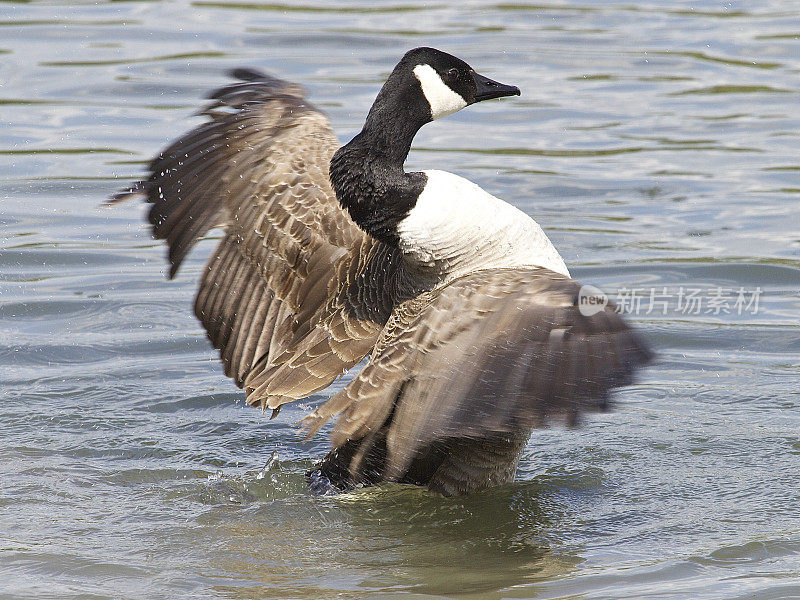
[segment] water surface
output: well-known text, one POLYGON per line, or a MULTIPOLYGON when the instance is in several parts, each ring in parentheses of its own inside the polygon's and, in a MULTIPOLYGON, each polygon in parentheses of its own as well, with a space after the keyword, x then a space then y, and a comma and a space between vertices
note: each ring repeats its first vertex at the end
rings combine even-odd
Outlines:
POLYGON ((550 598, 769 599, 800 598, 800 208, 800 10, 790 2, 467 2, 162 2, 0 2, 0 384, 0 598, 550 598), (191 310, 193 291, 216 234, 200 244, 174 282, 165 281, 164 251, 143 225, 144 206, 98 207, 107 195, 143 173, 147 158, 194 123, 205 93, 226 82, 225 69, 251 65, 304 84, 345 141, 357 131, 382 80, 405 49, 430 44, 461 56, 486 75, 521 87, 522 97, 477 105, 422 130, 407 166, 452 170, 522 208, 542 224, 577 276, 619 298, 635 288, 645 304, 629 316, 658 350, 659 361, 617 397, 617 408, 575 430, 547 429, 532 436, 515 483, 466 498, 445 499, 411 487, 387 486, 335 497, 315 497, 307 493, 302 475, 327 448, 324 438, 301 443, 291 425, 328 394, 286 408, 274 422, 242 404, 242 394, 228 381, 191 310), (696 312, 678 309, 677 294, 697 289, 706 303, 696 312), (735 309, 736 294, 757 292, 759 305, 735 309), (716 292, 726 299, 727 311, 707 304, 716 292))

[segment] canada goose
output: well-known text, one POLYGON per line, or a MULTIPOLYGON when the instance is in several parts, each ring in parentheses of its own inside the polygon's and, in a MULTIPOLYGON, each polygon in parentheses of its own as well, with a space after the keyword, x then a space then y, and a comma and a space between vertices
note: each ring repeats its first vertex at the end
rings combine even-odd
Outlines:
POLYGON ((393 481, 422 485, 446 495, 466 493, 511 481, 531 430, 554 417, 574 423, 581 412, 607 408, 610 389, 630 383, 633 372, 650 359, 650 351, 610 306, 586 316, 578 308, 579 283, 570 278, 566 265, 540 227, 529 216, 459 176, 436 170, 408 173, 402 169, 414 136, 423 125, 479 101, 520 94, 518 88, 489 80, 458 58, 431 48, 417 48, 405 54, 380 90, 361 132, 341 149, 325 115, 306 100, 301 87, 247 69, 232 72, 240 81, 216 91, 203 113, 209 120, 173 143, 150 163, 150 178, 117 195, 118 200, 141 194, 152 206, 148 215, 156 238, 167 240, 171 279, 194 243, 210 229, 222 225, 226 233, 204 270, 194 309, 221 355, 226 374, 245 390, 248 403, 277 413, 282 404, 319 392, 369 354, 369 362, 343 390, 301 420, 310 437, 335 415, 340 415, 331 434, 332 450, 308 477, 317 490, 393 481))

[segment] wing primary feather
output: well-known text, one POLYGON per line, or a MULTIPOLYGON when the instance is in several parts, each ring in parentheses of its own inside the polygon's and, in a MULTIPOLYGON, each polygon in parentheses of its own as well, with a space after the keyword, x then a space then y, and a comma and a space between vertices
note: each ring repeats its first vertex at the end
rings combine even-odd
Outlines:
POLYGON ((252 266, 248 265, 245 276, 244 282, 232 311, 232 318, 229 332, 221 342, 222 348, 220 356, 225 367, 226 374, 239 382, 239 363, 243 348, 244 339, 248 332, 247 323, 253 319, 256 308, 253 303, 260 295, 261 282, 259 281, 258 272, 254 273, 252 266))

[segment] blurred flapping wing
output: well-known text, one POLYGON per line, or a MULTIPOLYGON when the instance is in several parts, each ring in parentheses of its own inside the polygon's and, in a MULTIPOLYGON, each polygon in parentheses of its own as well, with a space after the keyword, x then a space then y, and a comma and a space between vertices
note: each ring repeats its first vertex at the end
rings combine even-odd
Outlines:
POLYGON ((388 322, 368 364, 348 386, 302 421, 312 435, 330 418, 341 413, 330 438, 335 449, 357 439, 364 439, 349 468, 354 477, 373 443, 385 444, 386 464, 383 480, 401 480, 415 459, 421 457, 433 447, 464 439, 491 440, 506 435, 516 437, 556 417, 574 425, 582 412, 606 409, 611 388, 631 383, 633 372, 651 359, 650 351, 610 305, 590 316, 582 314, 578 306, 579 282, 545 269, 496 269, 475 272, 399 305, 388 322))

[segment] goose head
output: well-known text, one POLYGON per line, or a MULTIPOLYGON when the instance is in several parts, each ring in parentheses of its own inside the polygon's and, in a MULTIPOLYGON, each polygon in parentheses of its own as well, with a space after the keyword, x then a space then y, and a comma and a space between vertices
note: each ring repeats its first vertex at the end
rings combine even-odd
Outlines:
POLYGON ((407 53, 403 59, 408 66, 413 65, 411 71, 418 82, 429 109, 431 121, 446 116, 474 103, 505 96, 520 95, 520 90, 515 86, 503 84, 477 73, 464 61, 444 52, 431 48, 418 48, 407 53))
POLYGON ((407 52, 394 68, 378 95, 367 118, 367 125, 381 126, 378 121, 387 122, 389 115, 401 115, 406 122, 418 128, 427 123, 453 113, 467 106, 486 100, 507 96, 520 95, 519 87, 500 83, 478 73, 466 62, 448 53, 430 47, 420 47, 407 52))

